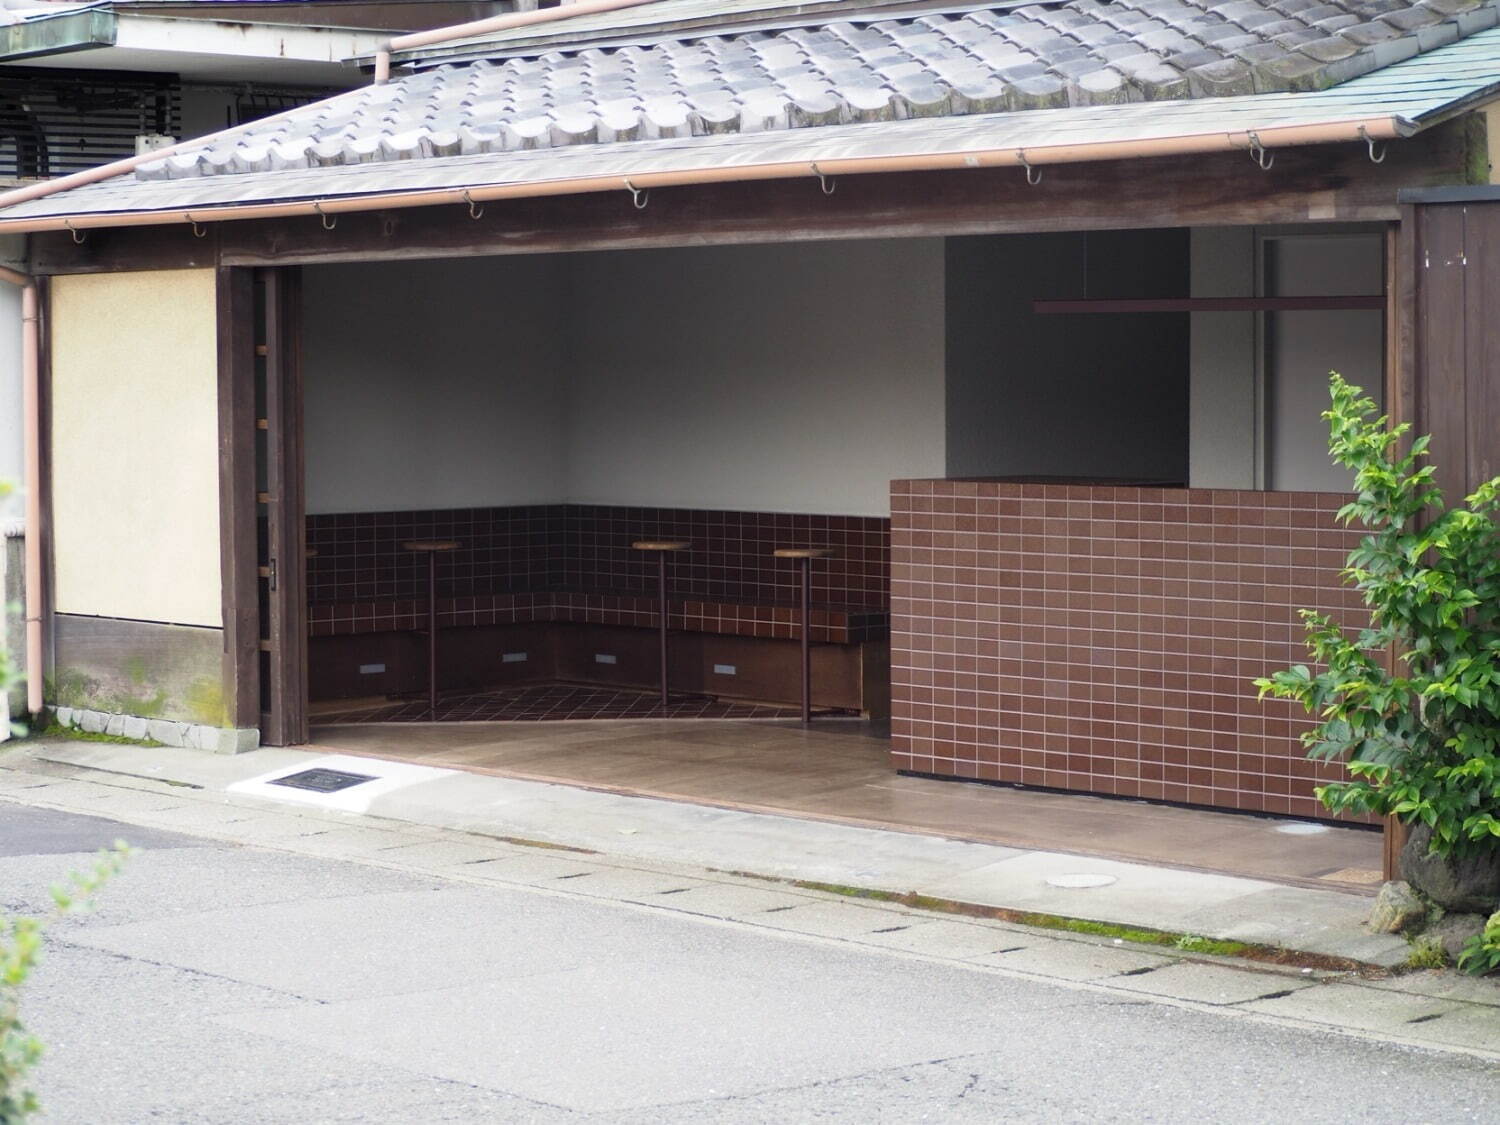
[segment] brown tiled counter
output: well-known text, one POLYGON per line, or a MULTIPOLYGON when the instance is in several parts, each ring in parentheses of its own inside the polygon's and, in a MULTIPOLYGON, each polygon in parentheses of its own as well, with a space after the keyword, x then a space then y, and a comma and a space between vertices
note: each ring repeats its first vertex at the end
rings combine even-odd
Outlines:
POLYGON ((461 544, 438 564, 438 625, 454 632, 444 638, 444 683, 480 685, 558 675, 626 684, 651 683, 633 634, 657 626, 656 563, 629 547, 637 539, 687 540, 693 547, 668 557, 669 629, 684 635, 673 681, 716 692, 773 692, 756 698, 795 697, 798 575, 793 561, 774 557, 773 551, 792 542, 829 547, 836 553, 814 571, 812 624, 827 706, 859 707, 875 693, 884 712, 889 563, 889 521, 870 517, 555 505, 446 511, 367 513, 310 517, 308 574, 311 689, 314 699, 411 690, 410 633, 426 626, 425 572, 399 544, 408 539, 446 539, 461 544), (733 681, 714 682, 712 670, 720 662, 738 668, 733 681), (595 666, 592 651, 615 652, 618 665, 595 666), (498 665, 502 652, 527 652, 526 660, 498 665), (383 672, 356 675, 358 668, 374 665, 383 672))
POLYGON ((888 606, 889 521, 874 517, 573 505, 538 505, 472 509, 316 515, 307 518, 307 545, 318 553, 307 562, 310 604, 384 602, 425 597, 425 563, 398 547, 404 539, 458 540, 461 548, 444 558, 439 577, 440 597, 563 590, 652 593, 656 582, 656 562, 629 548, 638 539, 687 540, 694 547, 669 559, 669 585, 674 598, 716 603, 793 606, 798 598, 797 572, 791 561, 774 559, 773 550, 790 545, 827 546, 837 553, 814 570, 814 603, 885 610, 888 606))
MULTIPOLYGON (((444 628, 546 622, 655 627, 658 602, 649 595, 553 591, 533 593, 473 595, 439 599, 438 622, 444 628)), ((672 599, 668 622, 672 630, 734 636, 791 639, 798 635, 796 607, 672 599)), ((309 606, 309 634, 313 637, 424 629, 427 618, 425 599, 324 604, 309 606)), ((890 619, 887 610, 839 607, 812 610, 813 638, 817 643, 850 644, 885 636, 890 619)))
POLYGON ((1338 578, 1346 555, 1360 535, 1333 519, 1345 495, 914 479, 892 483, 892 710, 894 764, 912 772, 1294 815, 1326 815, 1313 795, 1313 786, 1342 776, 1341 766, 1307 762, 1298 739, 1309 720, 1290 703, 1257 700, 1252 678, 1306 659, 1298 608, 1319 608, 1355 628, 1364 621, 1362 603, 1338 578))

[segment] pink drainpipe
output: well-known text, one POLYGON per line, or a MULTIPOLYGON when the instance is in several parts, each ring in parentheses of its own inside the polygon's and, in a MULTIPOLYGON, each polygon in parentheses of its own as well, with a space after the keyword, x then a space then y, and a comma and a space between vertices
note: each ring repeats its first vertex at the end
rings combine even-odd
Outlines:
POLYGON ((43 710, 43 652, 41 490, 39 354, 39 306, 35 280, 27 274, 0 266, 0 280, 21 288, 22 315, 23 416, 25 507, 25 618, 27 709, 30 714, 37 715, 43 710))

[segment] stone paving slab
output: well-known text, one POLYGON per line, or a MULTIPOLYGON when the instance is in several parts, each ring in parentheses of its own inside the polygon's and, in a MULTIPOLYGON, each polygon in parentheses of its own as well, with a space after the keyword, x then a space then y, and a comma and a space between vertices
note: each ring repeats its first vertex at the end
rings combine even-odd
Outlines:
POLYGON ((1044 975, 1054 978, 1080 982, 1100 981, 1144 969, 1153 970, 1173 963, 1175 959, 1167 955, 1145 951, 1138 947, 1114 946, 1062 939, 1037 940, 1033 935, 1017 936, 1017 948, 969 959, 974 963, 1014 971, 1044 975))
POLYGON ((656 905, 668 905, 673 909, 727 919, 750 919, 768 911, 804 905, 810 900, 809 895, 740 884, 715 882, 702 884, 672 898, 671 904, 658 901, 656 905))
POLYGON ((1271 888, 1273 884, 1231 876, 1204 874, 1094 858, 1035 852, 1008 858, 989 866, 917 887, 921 893, 966 902, 1133 923, 1159 929, 1182 930, 1187 917, 1271 888), (1071 880, 1075 875, 1110 881, 1101 886, 1055 886, 1050 880, 1071 880))
POLYGON ((860 940, 865 943, 888 948, 965 960, 995 954, 998 950, 1017 945, 1017 934, 1024 932, 1020 928, 947 921, 923 921, 918 916, 898 920, 892 927, 878 928, 864 935, 860 940))
MULTIPOLYGON (((1439 1029, 1427 1025, 1467 1008, 1457 1003, 1390 990, 1371 989, 1355 983, 1332 982, 1320 985, 1314 990, 1302 990, 1281 998, 1256 1000, 1243 1005, 1246 1009, 1279 1016, 1288 1016, 1337 1027, 1396 1033, 1421 1039, 1439 1038, 1439 1029)), ((1475 1044, 1488 1049, 1500 1049, 1500 1012, 1490 1005, 1485 1020, 1496 1037, 1488 1043, 1475 1044)))
POLYGON ((1199 962, 1180 962, 1166 965, 1138 975, 1120 976, 1111 980, 1112 985, 1123 990, 1217 1005, 1240 1004, 1257 1000, 1270 994, 1296 991, 1315 986, 1311 980, 1301 980, 1279 972, 1260 972, 1199 962))
MULTIPOLYGON (((324 903, 310 925, 291 926, 278 902, 267 902, 250 922, 267 952, 266 985, 330 1000, 370 990, 400 992, 402 978, 429 989, 486 979, 486 946, 506 941, 503 933, 485 932, 482 940, 412 968, 406 961, 331 967, 316 962, 320 926, 332 934, 354 927, 398 928, 398 934, 380 944, 399 950, 404 934, 420 933, 422 910, 441 910, 461 923, 467 896, 511 884, 618 908, 722 917, 721 926, 749 924, 818 941, 854 942, 883 949, 892 957, 917 956, 986 971, 1037 977, 1116 994, 1341 1031, 1500 1058, 1500 983, 1431 972, 1373 980, 1207 959, 1168 948, 1154 949, 998 922, 941 917, 892 902, 857 899, 674 864, 545 850, 426 826, 244 806, 245 820, 228 816, 220 793, 181 790, 183 803, 197 807, 191 834, 223 839, 257 833, 255 846, 435 876, 434 890, 393 894, 385 905, 324 903), (270 964, 286 954, 288 941, 308 950, 304 975, 270 981, 270 964), (475 862, 452 862, 475 851, 498 856, 475 862), (307 832, 285 836, 287 822, 300 822, 307 832), (689 885, 679 894, 644 893, 689 885)), ((211 973, 229 967, 214 962, 216 948, 237 950, 235 973, 255 981, 256 943, 243 943, 245 920, 210 911, 187 920, 91 927, 86 940, 100 948, 171 961, 211 973)), ((127 822, 155 822, 157 814, 110 807, 110 797, 139 798, 142 793, 92 780, 83 772, 65 784, 0 787, 4 800, 111 816, 127 822)), ((540 954, 519 971, 534 974, 565 970, 540 954)), ((0 778, 15 782, 17 757, 0 758, 0 778)), ((1036 873, 1054 869, 1041 862, 1017 867, 1036 873)))
MULTIPOLYGON (((561 881, 576 882, 578 876, 590 876, 599 869, 591 857, 575 857, 547 851, 522 852, 491 862, 483 862, 467 866, 464 873, 477 878, 528 886, 550 886, 561 881)), ((587 887, 566 887, 572 893, 587 893, 587 887)))
POLYGON ((385 862, 425 869, 444 869, 484 862, 512 858, 516 853, 516 849, 504 849, 484 844, 442 839, 432 840, 419 839, 378 849, 377 855, 385 862))
MULTIPOLYGON (((1404 938, 1367 934, 1362 925, 1369 899, 1339 891, 1279 886, 1265 881, 1056 853, 1043 852, 592 791, 561 785, 469 774, 412 772, 406 785, 393 785, 367 807, 383 821, 536 840, 596 850, 626 862, 750 872, 763 876, 926 895, 985 905, 1221 937, 1235 936, 1251 924, 1258 929, 1251 940, 1388 965, 1399 964, 1409 954, 1404 938), (1048 880, 1081 874, 1113 879, 1107 886, 1053 886, 1048 880)), ((237 777, 221 757, 165 748, 151 751, 156 775, 203 786, 200 797, 275 807, 276 788, 261 785, 250 802, 240 782, 316 763, 355 771, 384 769, 383 760, 276 750, 239 756, 237 777)), ((66 768, 108 769, 123 774, 141 765, 139 748, 44 742, 26 754, 66 768)), ((350 814, 310 806, 308 812, 348 820, 350 814)), ((324 837, 323 854, 344 856, 324 837)), ((505 881, 513 875, 477 872, 505 881)))
POLYGON ((788 909, 760 914, 744 920, 759 926, 844 939, 865 940, 881 929, 899 924, 910 915, 901 912, 878 910, 837 901, 811 902, 788 909))

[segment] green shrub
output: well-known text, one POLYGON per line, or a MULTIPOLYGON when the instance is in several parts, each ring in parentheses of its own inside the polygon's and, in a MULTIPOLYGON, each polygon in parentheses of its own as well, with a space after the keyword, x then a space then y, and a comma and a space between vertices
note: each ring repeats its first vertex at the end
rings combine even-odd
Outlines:
POLYGON ((1482 932, 1468 940, 1458 958, 1458 968, 1475 975, 1483 975, 1500 969, 1500 910, 1489 917, 1482 932))
POLYGON ((1343 577, 1358 588, 1370 612, 1370 626, 1351 634, 1325 614, 1302 610, 1310 652, 1323 671, 1300 665, 1255 681, 1261 694, 1297 700, 1320 721, 1302 737, 1310 758, 1345 760, 1351 779, 1317 788, 1317 796, 1330 811, 1370 813, 1432 828, 1432 852, 1456 857, 1495 847, 1500 834, 1500 535, 1494 522, 1500 478, 1482 484, 1460 508, 1447 509, 1427 461, 1428 437, 1417 438, 1403 455, 1399 446, 1409 426, 1391 427, 1370 399, 1335 373, 1331 375, 1330 442, 1332 459, 1354 472, 1355 499, 1339 511, 1340 520, 1360 523, 1370 531, 1349 556, 1343 577))

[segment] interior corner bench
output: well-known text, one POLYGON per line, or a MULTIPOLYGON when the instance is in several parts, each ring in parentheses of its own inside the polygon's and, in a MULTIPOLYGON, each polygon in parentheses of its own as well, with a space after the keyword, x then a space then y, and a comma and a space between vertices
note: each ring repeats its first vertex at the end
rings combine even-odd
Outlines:
MULTIPOLYGON (((549 591, 466 595, 438 599, 439 628, 554 622, 618 626, 655 627, 659 603, 652 592, 549 591)), ((669 598, 669 628, 675 631, 792 640, 799 637, 796 606, 767 602, 719 601, 690 597, 669 598)), ((308 632, 315 637, 418 630, 426 628, 427 610, 423 599, 395 599, 311 604, 308 609, 308 632)), ((824 644, 853 644, 882 639, 888 634, 890 614, 886 608, 856 607, 814 607, 812 614, 812 641, 824 644)))

